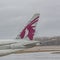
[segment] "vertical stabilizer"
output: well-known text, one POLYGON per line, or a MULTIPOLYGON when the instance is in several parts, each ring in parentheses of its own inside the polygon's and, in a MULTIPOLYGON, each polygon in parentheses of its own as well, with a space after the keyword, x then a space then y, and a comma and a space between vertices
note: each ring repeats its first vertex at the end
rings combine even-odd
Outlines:
POLYGON ((29 40, 33 40, 36 28, 37 22, 39 21, 39 17, 40 15, 41 14, 38 13, 34 14, 34 15, 31 19, 27 25, 18 36, 19 36, 20 39, 28 38, 29 40))

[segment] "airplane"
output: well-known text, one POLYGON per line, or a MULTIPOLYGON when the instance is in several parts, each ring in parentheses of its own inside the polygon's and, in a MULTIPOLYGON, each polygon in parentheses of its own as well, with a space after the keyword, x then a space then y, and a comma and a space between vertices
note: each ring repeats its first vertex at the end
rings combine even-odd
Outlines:
POLYGON ((21 32, 17 35, 16 39, 1 39, 0 42, 0 56, 4 56, 10 54, 11 54, 17 51, 22 50, 36 46, 36 45, 38 42, 39 41, 35 41, 34 38, 35 33, 36 29, 36 26, 39 20, 39 18, 40 14, 38 13, 34 14, 34 15, 25 27, 22 31, 23 32, 21 32))

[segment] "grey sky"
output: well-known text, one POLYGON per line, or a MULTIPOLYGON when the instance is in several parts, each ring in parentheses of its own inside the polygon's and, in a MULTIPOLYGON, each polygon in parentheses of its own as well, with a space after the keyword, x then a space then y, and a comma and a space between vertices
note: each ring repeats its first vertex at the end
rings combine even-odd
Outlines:
POLYGON ((34 13, 38 13, 39 11, 40 15, 40 20, 37 26, 37 34, 34 36, 51 36, 60 35, 60 0, 0 0, 0 38, 15 38, 24 27, 25 25, 33 15, 34 13))

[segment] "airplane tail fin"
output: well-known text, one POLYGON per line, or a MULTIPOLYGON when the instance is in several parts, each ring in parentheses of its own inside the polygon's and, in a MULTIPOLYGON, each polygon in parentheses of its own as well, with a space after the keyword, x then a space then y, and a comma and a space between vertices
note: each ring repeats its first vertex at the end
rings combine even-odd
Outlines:
POLYGON ((28 38, 29 40, 33 40, 36 28, 37 23, 39 19, 40 14, 38 13, 34 14, 34 15, 31 19, 27 25, 17 37, 17 39, 21 39, 28 38))

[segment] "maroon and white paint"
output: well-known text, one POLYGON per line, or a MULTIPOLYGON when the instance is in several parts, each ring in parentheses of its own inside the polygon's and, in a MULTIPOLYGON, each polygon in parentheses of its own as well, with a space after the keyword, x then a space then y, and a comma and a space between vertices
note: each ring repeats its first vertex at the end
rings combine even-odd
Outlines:
POLYGON ((38 22, 39 18, 39 16, 38 16, 30 22, 23 30, 20 35, 19 35, 21 39, 23 39, 26 33, 26 28, 28 31, 28 33, 26 37, 27 37, 31 40, 33 40, 33 37, 35 32, 36 23, 38 22), (34 23, 35 25, 33 25, 34 23))

